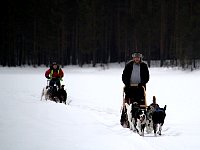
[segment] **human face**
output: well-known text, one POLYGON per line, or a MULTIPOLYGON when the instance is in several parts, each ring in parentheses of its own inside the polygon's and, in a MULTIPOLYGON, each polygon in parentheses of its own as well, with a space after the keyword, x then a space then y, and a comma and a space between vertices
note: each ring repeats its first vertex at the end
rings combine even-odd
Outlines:
POLYGON ((133 61, 136 63, 140 63, 140 57, 133 57, 133 61))
POLYGON ((57 69, 57 65, 55 63, 53 66, 53 69, 57 69))

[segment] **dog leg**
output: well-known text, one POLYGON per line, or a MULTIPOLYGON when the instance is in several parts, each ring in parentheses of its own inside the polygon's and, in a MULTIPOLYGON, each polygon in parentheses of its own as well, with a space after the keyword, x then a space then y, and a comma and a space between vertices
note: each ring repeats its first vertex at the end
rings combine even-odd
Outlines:
POLYGON ((146 124, 142 124, 141 128, 142 132, 141 130, 141 136, 144 136, 144 131, 146 124))
POLYGON ((157 128, 157 124, 153 124, 154 136, 156 136, 157 128))
POLYGON ((138 119, 137 118, 137 123, 136 128, 138 132, 139 135, 142 135, 141 125, 141 121, 138 119))
POLYGON ((162 128, 162 124, 159 124, 159 129, 157 134, 161 135, 162 128))
POLYGON ((133 130, 134 129, 134 125, 132 121, 129 122, 130 128, 130 130, 133 130))
POLYGON ((47 89, 46 92, 45 96, 45 100, 52 100, 52 93, 51 89, 47 89))
POLYGON ((148 119, 146 125, 146 130, 147 134, 150 134, 150 121, 148 119))
POLYGON ((150 134, 153 130, 153 124, 151 120, 147 120, 146 125, 146 130, 147 134, 150 134))
POLYGON ((132 104, 128 105, 126 102, 125 105, 127 112, 128 120, 130 128, 130 130, 133 130, 134 124, 134 120, 133 120, 131 112, 132 108, 132 104))
POLYGON ((133 132, 137 132, 137 130, 136 126, 137 126, 135 118, 132 119, 133 127, 133 132))

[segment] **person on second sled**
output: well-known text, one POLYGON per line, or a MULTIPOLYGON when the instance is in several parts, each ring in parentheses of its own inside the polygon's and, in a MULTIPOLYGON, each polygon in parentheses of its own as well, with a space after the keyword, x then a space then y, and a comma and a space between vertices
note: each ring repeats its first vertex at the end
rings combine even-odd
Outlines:
POLYGON ((48 79, 50 79, 49 86, 54 86, 55 83, 58 87, 59 89, 61 85, 60 83, 60 79, 61 81, 64 75, 63 71, 62 70, 56 62, 53 62, 49 69, 45 72, 45 77, 48 79))
POLYGON ((142 54, 138 52, 136 52, 132 54, 132 60, 127 63, 123 71, 122 78, 122 80, 125 85, 124 89, 125 95, 125 101, 130 103, 134 102, 138 102, 139 105, 143 105, 145 104, 144 100, 145 98, 144 92, 146 89, 146 84, 149 80, 149 70, 147 64, 142 61, 142 54))

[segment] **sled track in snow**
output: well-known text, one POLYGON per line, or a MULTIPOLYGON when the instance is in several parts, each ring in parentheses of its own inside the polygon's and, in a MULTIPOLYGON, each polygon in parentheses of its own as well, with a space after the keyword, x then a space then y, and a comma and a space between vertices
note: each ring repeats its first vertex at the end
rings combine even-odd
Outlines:
MULTIPOLYGON (((81 105, 75 104, 71 104, 71 106, 79 107, 80 109, 92 111, 93 112, 92 114, 97 118, 100 123, 109 128, 111 128, 111 130, 119 130, 123 129, 120 124, 120 112, 118 112, 109 108, 102 108, 97 106, 81 105)), ((171 127, 168 126, 166 122, 163 126, 162 135, 160 136, 158 135, 155 137, 153 131, 151 134, 149 134, 145 133, 144 137, 151 138, 149 137, 154 137, 157 138, 157 137, 174 136, 180 136, 181 134, 182 133, 176 130, 171 127)), ((129 131, 133 133, 135 132, 129 131)))
MULTIPOLYGON (((105 126, 111 129, 112 130, 119 130, 124 129, 129 131, 130 130, 122 127, 120 124, 120 112, 118 112, 109 108, 103 108, 96 106, 82 105, 74 104, 70 104, 70 106, 78 107, 79 108, 84 110, 88 110, 94 113, 90 113, 93 114, 96 119, 98 119, 99 122, 105 126)), ((179 136, 181 133, 172 128, 168 127, 166 122, 166 124, 163 125, 162 135, 160 136, 159 135, 156 137, 172 136, 179 136)), ((145 133, 145 136, 143 136, 149 138, 151 137, 155 137, 153 133, 153 132, 150 134, 145 133)), ((135 133, 131 131, 130 131, 131 133, 135 133)))
POLYGON ((83 110, 91 111, 93 113, 91 113, 94 117, 96 119, 102 124, 107 127, 110 128, 116 127, 117 126, 121 126, 119 121, 120 113, 118 113, 115 111, 109 108, 103 108, 96 106, 84 105, 80 104, 82 105, 76 104, 70 104, 70 106, 78 107, 79 108, 83 110))

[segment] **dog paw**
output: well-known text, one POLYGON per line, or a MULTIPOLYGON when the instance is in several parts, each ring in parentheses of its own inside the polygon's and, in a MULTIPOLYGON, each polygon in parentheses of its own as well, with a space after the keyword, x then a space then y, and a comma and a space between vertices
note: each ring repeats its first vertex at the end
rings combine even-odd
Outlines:
POLYGON ((161 135, 161 131, 158 131, 157 134, 160 135, 161 135))

